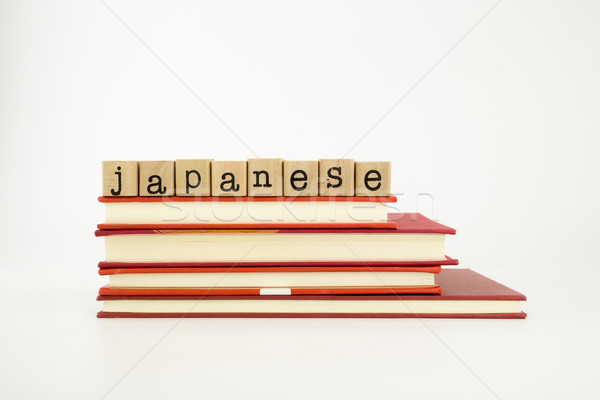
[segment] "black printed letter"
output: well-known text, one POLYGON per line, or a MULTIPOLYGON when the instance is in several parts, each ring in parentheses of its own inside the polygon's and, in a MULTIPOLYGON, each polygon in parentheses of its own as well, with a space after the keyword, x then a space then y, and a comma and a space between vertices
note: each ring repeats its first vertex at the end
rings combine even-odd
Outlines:
POLYGON ((290 179, 290 184, 294 190, 299 191, 305 190, 307 186, 307 182, 306 182, 308 178, 306 172, 302 170, 296 170, 291 174, 290 179), (304 182, 301 186, 297 186, 295 182, 304 182), (296 175, 301 175, 301 177, 296 177, 296 175))
POLYGON ((269 175, 267 171, 263 170, 259 171, 253 171, 253 174, 255 174, 256 181, 253 187, 272 187, 272 186, 269 182, 269 175), (261 174, 264 174, 265 178, 265 183, 266 184, 262 185, 259 183, 261 174))
POLYGON ((379 189, 381 186, 381 175, 379 171, 375 170, 369 170, 365 175, 364 180, 364 184, 367 189, 371 191, 375 191, 379 189), (377 184, 374 186, 370 186, 369 182, 373 182, 377 180, 377 184), (375 177, 370 177, 368 176, 375 173, 375 177))
POLYGON ((189 194, 189 188, 193 189, 198 187, 201 183, 201 178, 200 173, 196 170, 186 170, 185 174, 186 178, 186 194, 189 194), (197 178, 197 182, 196 185, 191 185, 190 182, 190 176, 191 174, 195 174, 197 178))
POLYGON ((152 175, 148 178, 148 182, 150 182, 150 186, 149 184, 147 188, 148 193, 153 194, 165 194, 167 190, 166 186, 162 187, 162 189, 161 190, 162 182, 162 178, 158 175, 152 175), (153 183, 152 180, 154 179, 158 180, 157 181, 153 183), (157 187, 153 190, 152 187, 157 187))
POLYGON ((235 176, 231 173, 228 172, 223 174, 222 175, 221 179, 224 181, 220 184, 220 188, 223 192, 227 192, 231 191, 235 192, 239 191, 239 184, 235 185, 235 176), (226 183, 227 184, 231 185, 227 188, 225 188, 226 183), (224 180, 228 177, 230 177, 230 179, 228 180, 224 180))
POLYGON ((327 188, 337 188, 341 186, 342 184, 342 179, 339 175, 341 175, 341 167, 331 167, 327 172, 327 176, 338 181, 338 183, 336 184, 327 183, 327 188), (338 176, 336 176, 332 175, 332 171, 336 171, 338 174, 338 176))
POLYGON ((113 189, 111 189, 111 194, 115 196, 116 196, 120 195, 122 187, 121 180, 121 167, 119 166, 117 166, 117 171, 114 173, 117 175, 118 179, 118 188, 116 191, 113 189))

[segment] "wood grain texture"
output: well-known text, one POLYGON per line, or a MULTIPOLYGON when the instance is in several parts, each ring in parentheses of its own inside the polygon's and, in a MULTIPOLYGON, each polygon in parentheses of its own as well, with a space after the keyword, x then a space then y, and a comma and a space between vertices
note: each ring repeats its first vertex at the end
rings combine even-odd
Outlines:
POLYGON ((139 161, 139 196, 173 196, 175 193, 175 161, 139 161))
POLYGON ((355 196, 386 196, 390 194, 391 188, 391 162, 381 161, 375 162, 355 162, 355 196))
POLYGON ((138 196, 138 161, 103 161, 102 165, 103 171, 103 183, 102 192, 103 196, 138 196))
POLYGON ((319 196, 353 196, 354 192, 354 159, 321 159, 319 162, 319 196))
POLYGON ((283 159, 279 158, 274 159, 248 159, 247 165, 248 196, 283 196, 283 170, 283 159))
POLYGON ((212 164, 211 180, 212 196, 247 196, 247 161, 213 161, 212 164))
POLYGON ((319 196, 319 161, 286 161, 283 162, 283 192, 284 196, 319 196))
POLYGON ((175 196, 211 196, 211 166, 212 160, 208 159, 177 159, 175 162, 175 196))

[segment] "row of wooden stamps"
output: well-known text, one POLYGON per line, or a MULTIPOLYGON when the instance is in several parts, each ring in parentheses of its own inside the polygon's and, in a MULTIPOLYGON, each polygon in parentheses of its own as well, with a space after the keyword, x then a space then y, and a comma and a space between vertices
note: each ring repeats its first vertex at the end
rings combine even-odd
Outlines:
POLYGON ((391 179, 391 163, 382 161, 372 162, 356 162, 352 159, 322 159, 318 161, 289 161, 281 159, 250 159, 246 161, 215 161, 207 159, 180 159, 173 161, 103 161, 103 196, 386 196, 390 195, 391 179))

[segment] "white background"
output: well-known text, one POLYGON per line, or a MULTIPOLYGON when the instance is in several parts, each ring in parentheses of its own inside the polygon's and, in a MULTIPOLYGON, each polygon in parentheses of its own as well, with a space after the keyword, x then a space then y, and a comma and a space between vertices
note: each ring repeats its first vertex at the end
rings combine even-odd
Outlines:
POLYGON ((386 398, 485 399, 599 397, 597 378, 599 350, 598 280, 600 79, 599 4, 592 1, 502 1, 494 9, 491 1, 382 2, 319 1, 109 2, 91 1, 3 1, 0 5, 1 265, 0 398, 163 398, 386 398), (97 275, 96 265, 103 257, 103 242, 92 235, 104 212, 96 199, 101 189, 101 160, 200 158, 243 160, 254 156, 293 159, 337 158, 346 155, 359 160, 392 160, 394 188, 403 211, 419 211, 459 230, 447 243, 447 252, 462 264, 526 294, 527 320, 181 320, 97 320, 96 291, 106 280, 97 275), (430 193, 433 200, 416 201, 419 193, 430 193))

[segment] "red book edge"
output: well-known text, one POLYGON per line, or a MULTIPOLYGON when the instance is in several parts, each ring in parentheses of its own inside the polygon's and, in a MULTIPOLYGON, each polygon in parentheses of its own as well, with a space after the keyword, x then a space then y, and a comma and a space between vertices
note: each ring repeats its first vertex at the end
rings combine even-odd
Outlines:
POLYGON ((390 196, 296 196, 196 196, 150 196, 146 197, 140 196, 130 196, 110 197, 102 196, 98 197, 98 201, 102 203, 135 202, 232 202, 293 202, 297 201, 302 202, 310 201, 329 202, 368 202, 391 203, 397 202, 397 197, 392 195, 390 196))
MULTIPOLYGON (((315 229, 314 227, 309 229, 305 228, 283 229, 278 224, 278 229, 266 229, 263 225, 261 229, 240 229, 240 225, 235 225, 235 229, 229 229, 230 232, 251 233, 336 233, 344 234, 349 233, 384 233, 389 234, 408 233, 431 234, 455 234, 456 230, 432 220, 418 213, 390 213, 388 216, 388 223, 393 222, 397 227, 390 229, 357 228, 341 229, 334 229, 330 226, 326 228, 315 229)), ((208 230, 164 229, 138 229, 116 230, 98 230, 94 232, 97 237, 124 234, 160 234, 193 233, 223 232, 224 228, 219 226, 220 229, 208 230)))
POLYGON ((155 229, 159 230, 164 229, 212 229, 216 230, 221 229, 359 229, 363 228, 374 229, 386 229, 393 230, 397 228, 397 223, 389 221, 387 222, 363 222, 341 223, 242 223, 217 223, 168 224, 128 224, 102 223, 97 225, 98 229, 103 230, 124 230, 128 229, 141 230, 155 229))
POLYGON ((440 318, 463 319, 522 319, 526 318, 527 314, 523 312, 519 313, 477 314, 401 314, 383 313, 375 314, 353 313, 330 313, 326 314, 320 313, 220 313, 139 313, 107 312, 101 311, 97 313, 97 318, 440 318))
POLYGON ((149 268, 104 268, 98 270, 99 275, 133 274, 148 273, 249 273, 285 273, 308 272, 373 272, 377 271, 384 272, 420 272, 438 274, 441 270, 441 266, 424 266, 420 267, 412 266, 388 266, 384 267, 378 266, 374 267, 366 266, 351 266, 329 267, 310 266, 304 267, 296 267, 292 266, 286 267, 245 267, 236 265, 228 268, 208 267, 190 267, 186 268, 174 267, 169 267, 163 268, 159 267, 149 268))
MULTIPOLYGON (((205 287, 175 288, 157 288, 151 287, 147 288, 111 287, 107 285, 99 288, 99 296, 114 296, 118 297, 123 296, 261 296, 261 288, 253 287, 205 287)), ((440 295, 442 289, 437 286, 416 286, 412 287, 404 286, 370 287, 293 287, 289 288, 292 296, 303 295, 372 295, 381 294, 385 295, 394 294, 417 294, 440 295)), ((263 295, 262 297, 272 297, 263 295)))
POLYGON ((102 269, 111 268, 126 269, 149 268, 202 268, 206 267, 217 268, 229 268, 235 266, 235 268, 258 267, 317 267, 321 266, 326 267, 369 267, 373 268, 382 267, 411 266, 420 268, 428 266, 453 265, 458 265, 459 261, 448 256, 445 256, 445 260, 409 261, 308 261, 262 262, 247 261, 233 262, 188 262, 162 263, 158 262, 154 263, 131 263, 102 261, 98 263, 98 268, 102 269))

